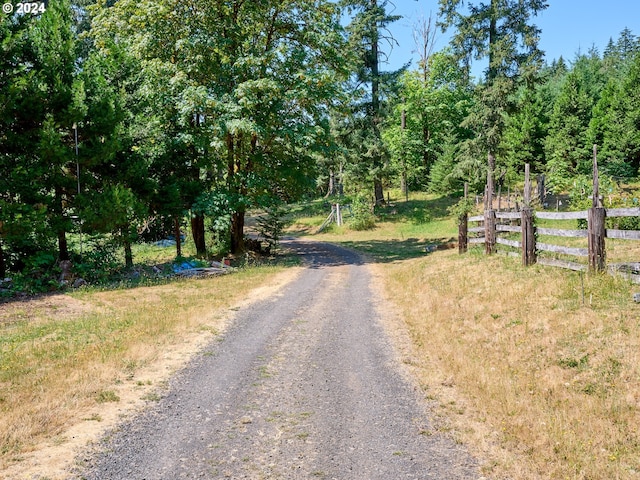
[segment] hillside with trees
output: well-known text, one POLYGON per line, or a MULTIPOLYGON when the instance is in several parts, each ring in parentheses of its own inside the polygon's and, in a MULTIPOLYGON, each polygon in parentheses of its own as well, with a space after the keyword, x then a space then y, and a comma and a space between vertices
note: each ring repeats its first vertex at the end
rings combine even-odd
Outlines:
POLYGON ((99 269, 111 260, 128 269, 135 264, 132 245, 174 237, 177 257, 181 256, 181 237, 186 233, 200 258, 245 251, 245 216, 252 208, 281 213, 284 205, 303 199, 344 195, 362 212, 375 212, 390 187, 458 196, 465 182, 481 193, 488 174, 506 186, 519 183, 526 162, 545 176, 553 193, 569 193, 580 176, 590 174, 592 145, 599 144, 601 171, 613 179, 635 179, 640 165, 640 38, 629 30, 614 33, 605 51, 578 52, 573 59, 547 59, 538 48, 535 16, 548 5, 545 1, 477 3, 477 8, 463 8, 463 1, 440 0, 440 16, 417 29, 420 58, 418 65, 391 72, 384 71, 385 57, 394 41, 385 28, 397 19, 388 0, 316 0, 200 2, 59 0, 36 14, 2 14, 0 30, 0 276, 30 279, 33 290, 59 289, 60 262, 69 261, 79 273, 99 269), (450 46, 433 52, 432 35, 437 27, 454 31, 450 46), (471 63, 484 58, 489 64, 481 79, 470 77, 471 63))

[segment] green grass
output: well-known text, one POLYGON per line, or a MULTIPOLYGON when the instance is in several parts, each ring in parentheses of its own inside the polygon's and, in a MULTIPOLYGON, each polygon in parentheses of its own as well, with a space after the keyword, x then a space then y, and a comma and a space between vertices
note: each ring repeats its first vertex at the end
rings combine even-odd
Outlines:
POLYGON ((390 205, 375 208, 376 226, 372 229, 361 231, 353 230, 350 226, 350 217, 346 213, 344 217, 345 223, 341 228, 334 224, 320 234, 316 233, 317 228, 329 214, 331 207, 320 200, 294 206, 292 210, 293 223, 286 234, 299 235, 311 234, 314 239, 338 243, 365 253, 377 262, 389 262, 424 256, 435 247, 445 245, 457 239, 458 229, 455 221, 448 213, 448 208, 458 200, 447 197, 422 193, 412 193, 408 203, 392 195, 390 205))

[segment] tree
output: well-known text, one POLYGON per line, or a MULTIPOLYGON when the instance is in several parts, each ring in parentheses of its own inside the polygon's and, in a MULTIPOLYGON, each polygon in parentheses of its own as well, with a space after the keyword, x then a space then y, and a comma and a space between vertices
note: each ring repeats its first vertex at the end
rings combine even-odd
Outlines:
POLYGON ((626 28, 621 34, 617 42, 611 41, 603 57, 602 61, 606 74, 606 83, 594 108, 588 131, 589 143, 599 145, 600 165, 605 172, 614 176, 630 177, 637 174, 640 161, 638 154, 639 148, 637 111, 640 107, 636 99, 639 93, 639 75, 640 41, 626 28))
POLYGON ((599 145, 601 161, 604 171, 611 175, 629 177, 636 175, 640 166, 640 136, 638 132, 640 124, 640 103, 638 99, 640 92, 640 54, 636 56, 625 69, 626 73, 622 78, 610 77, 593 111, 588 133, 590 142, 599 145))
POLYGON ((515 112, 505 120, 505 128, 501 146, 506 162, 507 171, 506 175, 508 178, 519 177, 526 164, 532 165, 533 171, 542 172, 545 167, 545 158, 544 145, 548 132, 549 118, 547 114, 547 107, 540 84, 533 88, 523 87, 519 88, 515 95, 515 112))
POLYGON ((554 103, 549 126, 549 134, 545 143, 545 153, 547 160, 547 170, 550 187, 557 192, 561 192, 567 188, 576 173, 587 173, 591 172, 592 146, 587 135, 593 107, 597 103, 602 90, 601 63, 596 52, 592 51, 589 56, 579 56, 571 71, 564 78, 559 94, 554 103))
POLYGON ((267 196, 293 197, 309 184, 314 175, 313 151, 318 148, 328 127, 326 123, 327 106, 341 96, 340 85, 346 71, 338 8, 329 1, 304 0, 249 2, 238 0, 228 2, 206 1, 194 6, 167 1, 143 2, 124 0, 100 11, 94 26, 98 38, 117 38, 117 42, 125 43, 138 58, 148 80, 140 87, 140 96, 149 106, 161 146, 147 144, 146 148, 156 151, 154 173, 160 175, 165 190, 178 193, 183 209, 190 209, 194 218, 204 214, 193 205, 207 205, 206 198, 213 193, 225 194, 230 212, 230 246, 233 253, 243 250, 245 211, 267 196))
POLYGON ((549 6, 545 0, 531 0, 526 2, 519 0, 492 0, 486 3, 480 2, 469 3, 462 0, 440 0, 440 10, 443 20, 441 24, 443 30, 453 26, 456 30, 452 39, 452 46, 464 68, 468 70, 473 60, 488 59, 488 65, 485 75, 485 83, 479 87, 477 108, 468 116, 467 123, 474 126, 479 144, 471 152, 488 151, 488 170, 492 175, 495 168, 496 154, 502 139, 506 114, 512 109, 511 96, 520 80, 531 85, 542 62, 542 53, 538 48, 539 29, 530 23, 531 18, 549 6))
POLYGON ((399 16, 389 15, 386 11, 389 2, 385 0, 346 0, 342 2, 348 14, 353 16, 347 28, 349 35, 349 45, 359 58, 356 65, 354 79, 356 87, 354 94, 362 99, 361 102, 355 102, 353 106, 354 122, 352 128, 360 131, 355 134, 359 137, 359 154, 366 164, 357 169, 366 172, 373 181, 375 204, 384 203, 383 176, 387 153, 381 138, 381 128, 385 113, 383 104, 385 88, 392 84, 399 72, 385 73, 380 71, 381 42, 386 41, 392 46, 394 41, 386 29, 389 24, 399 19, 399 16))
POLYGON ((394 111, 383 131, 383 137, 391 153, 392 162, 398 170, 406 173, 407 180, 417 187, 427 187, 431 170, 440 159, 446 149, 445 145, 454 138, 459 141, 468 137, 469 132, 460 126, 472 103, 470 87, 446 51, 433 54, 426 65, 429 73, 425 80, 424 71, 412 71, 403 73, 400 78, 398 93, 393 97, 394 111), (405 121, 403 130, 400 120, 404 112, 405 121))
POLYGON ((83 106, 82 89, 76 78, 74 49, 75 41, 72 29, 71 8, 68 0, 54 3, 42 15, 2 16, 2 31, 3 66, 1 76, 3 132, 0 136, 2 147, 0 165, 3 187, 1 191, 3 205, 0 232, 10 244, 15 268, 24 268, 26 257, 50 248, 51 236, 57 240, 59 260, 70 259, 66 235, 72 226, 68 213, 75 200, 76 169, 72 151, 72 125, 80 117, 83 106))
POLYGON ((82 113, 84 100, 81 85, 76 79, 74 67, 75 61, 75 41, 72 29, 72 16, 70 3, 66 0, 50 5, 37 22, 33 23, 31 36, 35 57, 36 83, 35 88, 39 89, 40 110, 37 118, 41 126, 38 135, 36 155, 43 168, 42 185, 49 194, 47 201, 50 226, 57 235, 60 260, 70 260, 66 234, 72 227, 67 210, 72 203, 76 193, 76 171, 72 148, 73 142, 72 125, 76 123, 82 113))
POLYGON ((131 243, 137 238, 137 226, 147 214, 155 184, 149 175, 148 162, 135 145, 136 137, 135 133, 142 120, 132 99, 133 84, 137 74, 136 62, 125 50, 113 45, 108 56, 102 51, 94 50, 84 62, 80 76, 85 94, 86 112, 77 125, 79 142, 78 155, 78 168, 80 174, 78 184, 80 203, 76 209, 86 233, 111 234, 118 244, 124 248, 126 267, 133 267, 131 243))

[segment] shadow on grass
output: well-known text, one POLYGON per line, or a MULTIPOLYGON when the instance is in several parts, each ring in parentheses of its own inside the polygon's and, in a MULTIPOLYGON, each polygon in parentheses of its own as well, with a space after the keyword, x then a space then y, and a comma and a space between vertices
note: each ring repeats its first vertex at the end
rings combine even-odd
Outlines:
POLYGON ((449 197, 439 197, 432 199, 418 199, 406 201, 402 200, 394 202, 387 206, 376 208, 376 214, 382 221, 395 222, 426 223, 431 220, 435 220, 447 217, 451 214, 447 210, 459 200, 457 198, 449 197))
POLYGON ((430 254, 438 250, 444 250, 453 248, 457 248, 456 239, 450 238, 443 238, 424 240, 414 238, 410 238, 405 240, 376 240, 335 242, 344 247, 360 252, 366 255, 366 261, 376 263, 388 263, 422 257, 430 254))

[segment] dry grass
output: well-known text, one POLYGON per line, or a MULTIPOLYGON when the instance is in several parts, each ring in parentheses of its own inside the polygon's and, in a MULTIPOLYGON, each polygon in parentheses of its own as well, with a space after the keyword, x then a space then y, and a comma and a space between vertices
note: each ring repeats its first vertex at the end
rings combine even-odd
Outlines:
POLYGON ((640 339, 640 308, 631 299, 634 288, 625 281, 604 275, 586 276, 583 284, 579 273, 536 266, 525 270, 513 259, 469 254, 461 256, 449 250, 384 266, 388 292, 398 305, 414 343, 419 375, 428 395, 440 404, 444 422, 440 428, 454 428, 462 441, 474 445, 488 462, 483 467, 486 474, 496 478, 529 479, 628 479, 640 476, 640 339))
POLYGON ((51 440, 82 419, 88 410, 101 403, 118 402, 117 386, 125 382, 149 383, 143 379, 136 379, 137 372, 161 363, 167 349, 193 337, 208 338, 224 329, 229 308, 277 273, 277 268, 254 268, 223 277, 184 281, 160 286, 105 292, 84 293, 75 298, 63 295, 26 303, 8 303, 0 306, 0 471, 46 440, 51 440))
MULTIPOLYGON (((640 290, 623 279, 602 275, 589 275, 541 266, 522 268, 518 259, 483 255, 476 249, 460 257, 455 249, 425 254, 425 245, 444 244, 458 233, 453 220, 447 215, 442 199, 421 194, 412 208, 423 208, 432 217, 426 223, 411 221, 409 209, 401 210, 404 202, 398 202, 398 219, 388 209, 373 231, 355 232, 340 227, 313 238, 338 242, 367 253, 377 262, 388 293, 412 339, 413 355, 405 359, 422 383, 428 396, 438 405, 440 429, 450 430, 486 460, 482 469, 490 478, 535 480, 542 479, 640 479, 640 306, 632 301, 632 292, 640 290)), ((639 261, 640 242, 607 239, 608 262, 639 261)), ((575 221, 544 226, 577 229, 575 221)), ((575 239, 575 246, 586 246, 586 239, 575 239)), ((563 238, 551 237, 549 243, 562 243, 563 238)))

